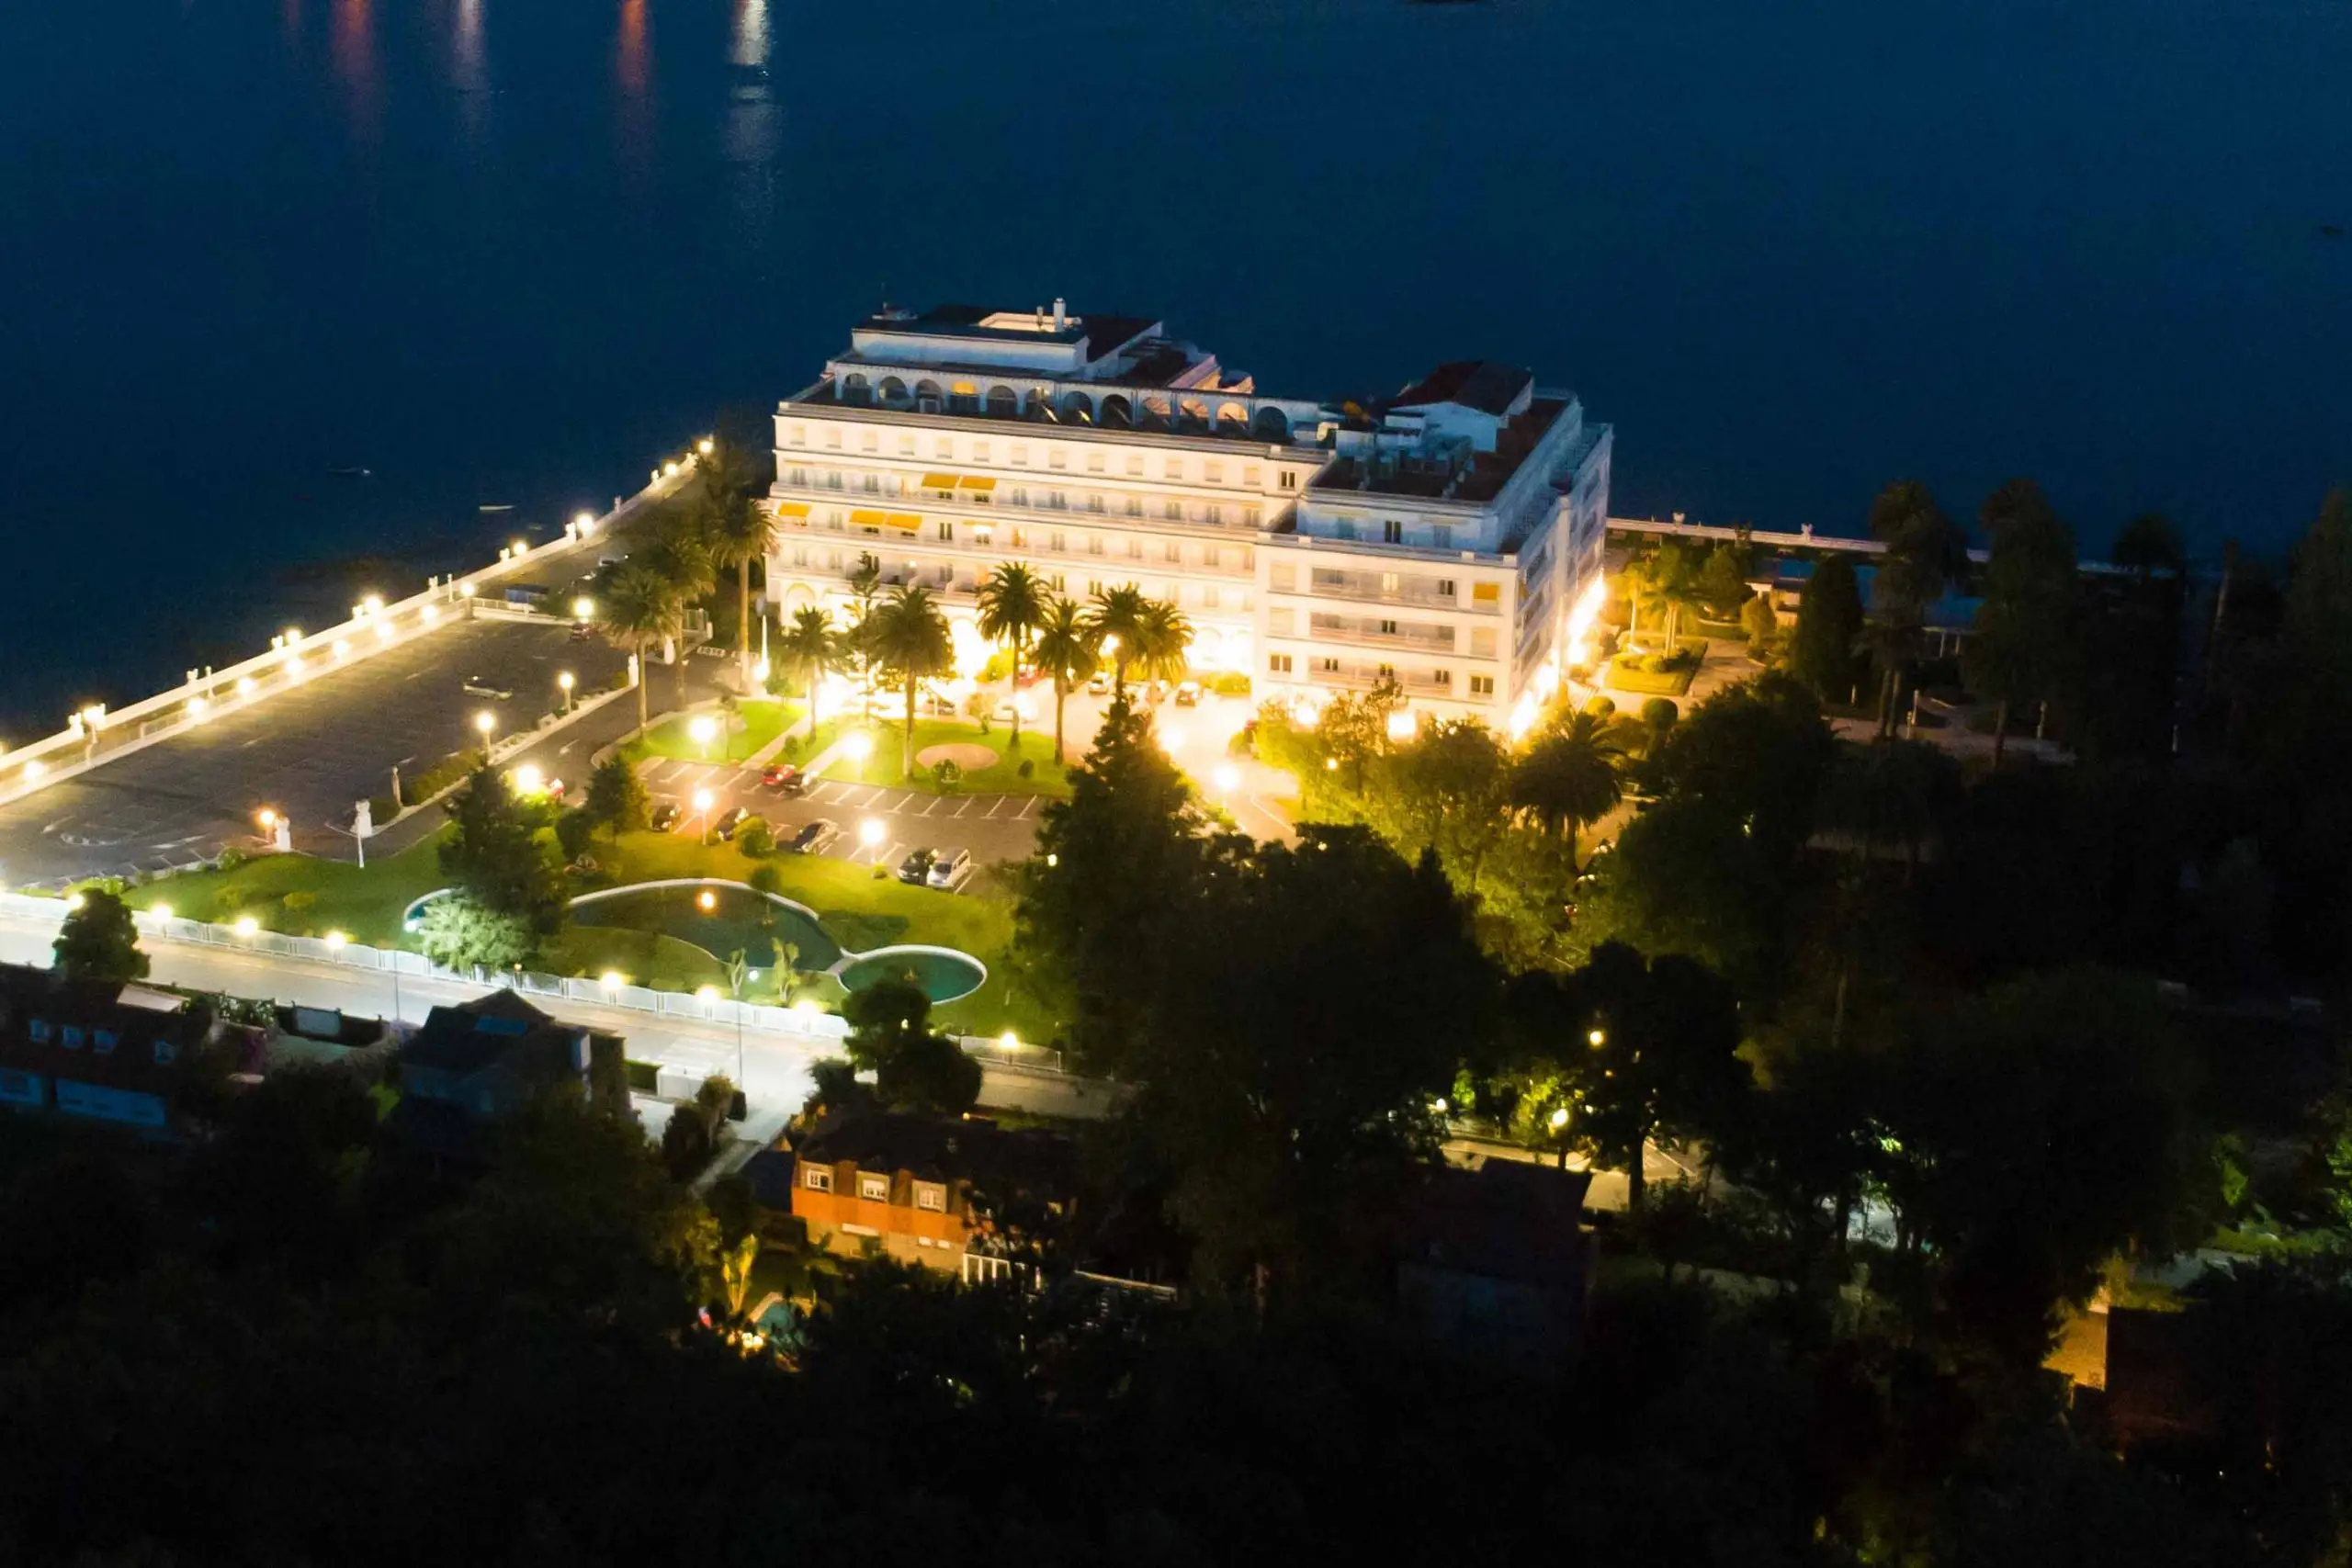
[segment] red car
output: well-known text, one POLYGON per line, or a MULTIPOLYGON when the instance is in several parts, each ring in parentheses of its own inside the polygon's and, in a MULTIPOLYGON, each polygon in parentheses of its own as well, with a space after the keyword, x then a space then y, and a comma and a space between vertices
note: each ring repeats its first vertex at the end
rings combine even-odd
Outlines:
POLYGON ((787 795, 798 795, 805 792, 807 781, 800 769, 792 764, 775 763, 764 769, 762 782, 765 786, 777 789, 787 795))

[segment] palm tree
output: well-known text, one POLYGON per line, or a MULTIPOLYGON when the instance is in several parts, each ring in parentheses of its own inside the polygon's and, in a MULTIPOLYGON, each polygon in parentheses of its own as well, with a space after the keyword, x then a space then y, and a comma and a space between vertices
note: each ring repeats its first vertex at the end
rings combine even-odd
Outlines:
POLYGON ((679 705, 685 705, 687 661, 674 644, 684 633, 687 623, 686 609, 701 601, 715 587, 717 577, 712 557, 698 531, 690 524, 667 521, 650 544, 639 551, 634 559, 647 568, 669 587, 676 610, 672 626, 662 636, 676 672, 679 705))
POLYGON ((1575 866, 1577 831, 1606 815, 1622 798, 1625 752, 1602 718, 1580 711, 1539 734, 1511 767, 1508 782, 1509 802, 1555 833, 1566 830, 1570 865, 1575 866))
POLYGON ((1114 694, 1123 698, 1125 679, 1128 666, 1139 654, 1138 645, 1148 601, 1133 583, 1094 592, 1091 615, 1100 649, 1110 656, 1114 672, 1114 694))
POLYGON ((679 602, 670 583, 650 567, 632 562, 622 564, 600 587, 595 596, 598 626, 610 642, 631 652, 636 661, 639 731, 649 723, 646 690, 648 671, 646 659, 651 643, 675 636, 679 618, 679 602))
POLYGON ((881 583, 881 567, 877 558, 870 552, 863 552, 846 581, 852 601, 852 621, 842 637, 843 648, 855 659, 862 687, 865 718, 869 723, 872 717, 873 660, 868 645, 869 622, 873 616, 881 583))
POLYGON ((952 641, 948 626, 929 590, 918 584, 899 587, 871 617, 869 638, 873 659, 903 682, 905 698, 903 770, 909 776, 913 773, 915 709, 919 682, 949 671, 953 666, 952 641))
POLYGON ((1161 600, 1148 601, 1136 626, 1135 658, 1139 676, 1146 680, 1176 681, 1184 677, 1193 632, 1190 621, 1174 604, 1161 600))
POLYGON ((1039 578, 1027 567, 1017 563, 1004 563, 993 570, 978 589, 978 629, 990 639, 1009 643, 1012 667, 1008 686, 1012 712, 1012 729, 1013 752, 1018 756, 1020 737, 1019 679, 1023 652, 1029 640, 1036 632, 1046 610, 1047 592, 1039 578))
POLYGON ((1035 654, 1041 667, 1051 671, 1055 694, 1055 760, 1058 765, 1064 758, 1063 733, 1064 704, 1076 682, 1090 678, 1099 666, 1098 633, 1092 617, 1070 598, 1056 593, 1046 604, 1039 625, 1035 654))
POLYGON ((819 719, 820 684, 826 674, 842 660, 841 639, 822 609, 807 605, 797 612, 789 626, 780 636, 778 647, 786 669, 794 672, 804 683, 808 695, 810 733, 813 737, 819 719))
POLYGON ((707 552, 716 569, 734 568, 739 582, 738 626, 739 669, 745 692, 752 688, 752 657, 750 636, 750 566, 754 559, 764 561, 775 546, 776 522, 771 510, 755 502, 745 491, 732 448, 723 445, 702 461, 701 533, 707 552))
POLYGON ((1928 606, 1967 570, 1966 536, 1949 521, 1923 483, 1901 479, 1887 486, 1874 501, 1868 519, 1870 534, 1886 545, 1873 573, 1871 626, 1866 632, 1882 669, 1879 733, 1888 733, 1894 723, 1899 678, 1928 606))

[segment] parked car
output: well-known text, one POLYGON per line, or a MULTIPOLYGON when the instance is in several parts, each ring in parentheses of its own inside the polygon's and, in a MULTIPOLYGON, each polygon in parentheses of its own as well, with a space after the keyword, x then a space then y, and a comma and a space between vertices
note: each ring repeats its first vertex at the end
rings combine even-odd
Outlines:
POLYGON ((571 628, 570 640, 576 643, 591 640, 595 635, 592 626, 587 622, 575 622, 571 628))
POLYGON ((681 808, 675 801, 662 801, 653 807, 650 818, 650 825, 652 830, 659 832, 667 832, 675 827, 681 818, 681 808))
POLYGON ((920 886, 925 883, 936 853, 929 848, 915 848, 904 858, 898 870, 898 879, 906 884, 920 886))
POLYGON ((466 694, 501 701, 511 700, 514 692, 492 684, 486 676, 475 675, 469 677, 463 682, 462 689, 466 694))
POLYGON ((925 885, 933 889, 951 892, 958 890, 974 874, 975 863, 970 851, 960 848, 946 848, 936 852, 925 876, 925 885))
POLYGON ((807 854, 820 853, 839 836, 840 829, 831 819, 817 818, 803 826, 787 842, 786 848, 793 852, 807 854))
POLYGON ((738 831, 749 817, 747 809, 738 805, 723 812, 713 820, 712 827, 718 837, 722 840, 732 840, 738 831))
POLYGON ((1112 677, 1107 671, 1098 671, 1087 680, 1085 690, 1090 694, 1099 696, 1108 694, 1112 689, 1112 677))
POLYGON ((1204 694, 1203 687, 1197 682, 1187 680, 1181 682, 1175 687, 1173 697, 1175 704, 1180 706, 1196 706, 1204 694))
POLYGON ((767 767, 762 776, 763 785, 778 790, 788 795, 800 795, 808 789, 808 777, 797 766, 786 763, 775 763, 767 767))

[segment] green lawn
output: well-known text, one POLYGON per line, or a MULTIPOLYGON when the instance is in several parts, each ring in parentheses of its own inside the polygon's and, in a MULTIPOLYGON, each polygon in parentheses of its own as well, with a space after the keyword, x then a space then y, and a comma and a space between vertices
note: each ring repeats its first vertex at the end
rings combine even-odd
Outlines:
POLYGON ((1621 657, 1611 661, 1606 683, 1621 691, 1645 694, 1680 696, 1687 694, 1698 671, 1696 668, 1654 672, 1641 671, 1630 658, 1621 657))
POLYGON ((438 866, 438 832, 399 854, 371 859, 364 872, 352 863, 295 854, 261 855, 232 870, 187 873, 153 881, 126 893, 126 901, 139 909, 166 904, 176 916, 226 924, 250 915, 266 931, 316 938, 339 931, 356 942, 385 947, 400 945, 401 914, 413 899, 447 885, 438 866))
POLYGON ((695 718, 707 716, 716 723, 729 716, 716 708, 700 715, 675 715, 654 725, 647 735, 628 744, 623 753, 633 762, 650 756, 687 761, 736 761, 752 755, 801 716, 801 705, 796 702, 764 699, 743 701, 733 721, 737 727, 724 736, 715 735, 707 747, 692 739, 691 726, 695 718))
MULTIPOLYGON (((1023 726, 1018 751, 1013 750, 1010 728, 995 723, 986 735, 972 722, 920 717, 915 723, 914 750, 918 754, 935 744, 976 744, 996 751, 999 761, 989 767, 966 771, 952 793, 1031 795, 1060 799, 1069 796, 1067 771, 1052 760, 1052 731, 1023 726), (1031 775, 1023 778, 1018 770, 1023 761, 1032 763, 1031 775)), ((901 771, 905 748, 903 721, 877 720, 869 731, 874 748, 862 767, 842 754, 827 765, 823 776, 929 793, 941 793, 929 770, 919 762, 912 776, 901 771)), ((843 735, 865 728, 854 716, 820 724, 813 738, 799 744, 797 757, 810 761, 843 735)))

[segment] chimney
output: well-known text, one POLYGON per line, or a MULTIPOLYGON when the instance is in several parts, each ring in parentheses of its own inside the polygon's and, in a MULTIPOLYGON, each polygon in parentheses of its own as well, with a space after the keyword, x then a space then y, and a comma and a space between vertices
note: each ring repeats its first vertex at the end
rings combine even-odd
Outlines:
POLYGON ((1065 329, 1067 322, 1066 301, 1062 297, 1056 297, 1053 303, 1053 326, 1055 331, 1058 332, 1065 329))

